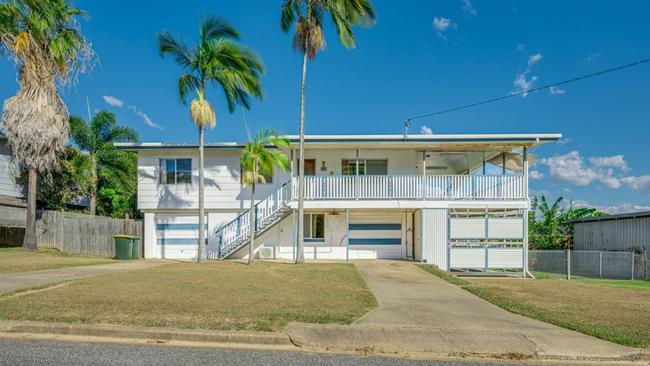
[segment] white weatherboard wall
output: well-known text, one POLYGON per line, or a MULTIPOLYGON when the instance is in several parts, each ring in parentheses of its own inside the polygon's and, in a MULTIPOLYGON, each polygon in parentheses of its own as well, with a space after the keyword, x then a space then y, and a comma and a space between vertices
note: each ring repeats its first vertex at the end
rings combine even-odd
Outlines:
POLYGON ((422 261, 435 265, 442 269, 447 270, 448 234, 448 210, 444 209, 422 209, 420 212, 420 224, 422 247, 422 261))
MULTIPOLYGON (((397 210, 380 212, 364 210, 350 213, 350 238, 351 242, 348 251, 346 236, 346 213, 342 210, 333 215, 331 211, 306 211, 306 213, 323 213, 325 218, 325 239, 320 242, 306 242, 304 246, 305 258, 311 260, 322 259, 345 260, 349 255, 349 259, 400 259, 405 251, 404 230, 409 230, 401 223, 408 222, 404 217, 405 213, 397 210)), ((274 257, 278 259, 293 259, 295 254, 292 231, 293 217, 290 215, 281 222, 260 236, 256 238, 256 252, 263 246, 272 248, 274 257)), ((247 246, 233 255, 233 258, 246 258, 248 251, 247 246)))
MULTIPOLYGON (((138 156, 138 208, 144 211, 153 210, 163 210, 198 209, 198 154, 195 150, 181 149, 173 150, 141 151, 138 156), (192 158, 192 184, 159 184, 159 162, 161 158, 169 159, 174 158, 192 158)), ((213 150, 207 149, 205 153, 205 208, 219 210, 242 210, 247 209, 249 205, 250 189, 242 185, 240 179, 240 151, 234 150, 213 150)), ((277 190, 281 185, 289 179, 288 174, 279 172, 274 176, 272 184, 259 184, 256 188, 256 201, 261 200, 277 190)))

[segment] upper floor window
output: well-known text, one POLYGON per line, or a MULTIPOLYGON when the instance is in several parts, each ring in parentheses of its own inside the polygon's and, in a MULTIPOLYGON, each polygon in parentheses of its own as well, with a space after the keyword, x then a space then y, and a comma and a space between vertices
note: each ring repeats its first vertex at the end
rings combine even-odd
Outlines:
MULTIPOLYGON (((359 159, 359 175, 388 175, 387 169, 388 161, 385 159, 359 159)), ((342 162, 342 175, 356 175, 356 160, 352 159, 343 159, 342 162)))
POLYGON ((160 159, 160 184, 178 184, 191 183, 192 179, 192 166, 191 159, 160 159))

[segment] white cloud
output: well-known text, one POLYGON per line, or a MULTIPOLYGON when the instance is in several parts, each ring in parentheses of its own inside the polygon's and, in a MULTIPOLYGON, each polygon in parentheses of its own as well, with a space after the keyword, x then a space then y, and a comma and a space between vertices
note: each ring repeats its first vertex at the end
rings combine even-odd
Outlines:
POLYGON ((538 79, 538 76, 528 76, 532 71, 532 67, 543 59, 542 53, 538 53, 531 55, 528 59, 526 68, 524 72, 517 73, 513 82, 515 89, 510 93, 514 94, 519 93, 523 93, 521 97, 527 97, 529 90, 533 88, 534 84, 538 79))
POLYGON ((572 139, 570 138, 562 138, 556 142, 558 143, 556 144, 564 145, 568 144, 572 142, 572 139))
POLYGON ((126 105, 124 101, 115 97, 111 96, 102 96, 104 101, 111 106, 121 108, 125 107, 143 120, 144 124, 150 127, 158 129, 163 129, 163 127, 156 123, 145 113, 134 105, 126 105))
POLYGON ((456 25, 451 19, 443 17, 434 17, 432 24, 433 27, 436 31, 439 37, 444 40, 447 40, 447 37, 443 34, 449 29, 454 29, 457 27, 456 25))
POLYGON ((566 89, 563 89, 559 87, 553 86, 552 85, 549 89, 549 93, 552 95, 561 95, 566 94, 566 89))
POLYGON ((471 15, 477 15, 477 11, 476 10, 471 3, 471 1, 469 0, 462 0, 462 10, 467 13, 471 15))
POLYGON ((625 160, 623 155, 613 155, 615 156, 591 157, 588 159, 591 164, 597 167, 612 167, 617 168, 623 171, 627 171, 630 169, 629 166, 625 160))
POLYGON ((558 155, 548 158, 540 159, 540 163, 547 166, 552 180, 557 183, 566 183, 583 186, 596 182, 607 188, 617 189, 621 187, 621 179, 615 175, 614 169, 610 168, 606 169, 598 166, 588 166, 578 151, 573 151, 563 155, 558 155))
POLYGON ((112 96, 104 96, 102 97, 105 102, 111 106, 118 107, 120 108, 123 107, 124 103, 123 101, 119 99, 112 96))
POLYGON ((425 125, 423 125, 420 130, 420 133, 423 134, 428 135, 432 135, 433 133, 432 129, 429 127, 425 125))
POLYGON ((516 49, 519 52, 523 51, 525 49, 526 45, 523 43, 519 43, 521 44, 517 44, 516 49))
POLYGON ((630 176, 622 178, 621 180, 624 184, 633 189, 641 191, 650 192, 650 175, 643 175, 641 176, 630 176))
POLYGON ((544 175, 542 172, 535 170, 533 170, 529 172, 529 175, 530 179, 536 180, 540 180, 543 179, 544 175))
POLYGON ((156 123, 145 113, 144 112, 133 105, 129 105, 128 108, 130 110, 136 115, 140 117, 147 126, 158 129, 163 129, 162 126, 161 126, 156 123))
POLYGON ((528 68, 530 68, 542 60, 543 56, 539 53, 533 55, 531 55, 528 60, 528 68))
POLYGON ((642 211, 646 211, 650 210, 650 205, 642 205, 625 202, 609 205, 602 205, 594 204, 590 202, 583 200, 575 200, 573 204, 575 208, 584 208, 582 207, 594 208, 600 211, 612 214, 626 213, 642 211))

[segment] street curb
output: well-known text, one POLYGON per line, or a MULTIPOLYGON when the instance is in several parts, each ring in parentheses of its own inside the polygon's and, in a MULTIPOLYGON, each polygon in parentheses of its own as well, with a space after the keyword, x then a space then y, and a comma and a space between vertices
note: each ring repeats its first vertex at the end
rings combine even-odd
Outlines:
POLYGON ((293 346, 290 339, 286 334, 280 333, 244 331, 212 331, 165 328, 130 327, 113 325, 52 323, 31 322, 0 322, 0 332, 7 333, 49 334, 79 336, 140 339, 159 341, 172 341, 218 343, 230 343, 252 345, 262 345, 293 346))

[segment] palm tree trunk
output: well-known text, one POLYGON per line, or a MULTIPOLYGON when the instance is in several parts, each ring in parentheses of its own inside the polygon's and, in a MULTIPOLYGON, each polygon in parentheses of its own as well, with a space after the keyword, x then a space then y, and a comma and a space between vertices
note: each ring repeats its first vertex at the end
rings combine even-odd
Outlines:
POLYGON ((199 231, 199 239, 197 255, 197 262, 205 261, 206 257, 205 252, 205 225, 204 221, 205 217, 204 202, 204 170, 203 166, 204 152, 204 128, 202 125, 199 129, 199 202, 199 217, 198 221, 199 231))
MULTIPOLYGON (((304 147, 305 133, 304 129, 305 125, 305 96, 308 58, 308 52, 306 48, 303 57, 301 91, 300 122, 299 164, 298 197, 298 225, 296 259, 295 261, 297 264, 304 263, 304 147)), ((306 39, 306 43, 308 46, 308 42, 306 39)))
POLYGON ((28 202, 26 216, 26 222, 25 233, 23 241, 23 250, 28 251, 33 251, 37 250, 36 231, 36 207, 37 195, 36 191, 37 185, 37 171, 34 167, 29 169, 28 186, 28 196, 27 198, 28 202))
MULTIPOLYGON (((254 263, 253 259, 255 243, 255 232, 256 226, 255 224, 257 217, 255 210, 255 203, 254 199, 255 195, 255 182, 253 182, 251 187, 250 212, 249 211, 250 233, 249 251, 248 264, 250 265, 254 263)), ((254 180, 256 176, 254 173, 254 180)))

